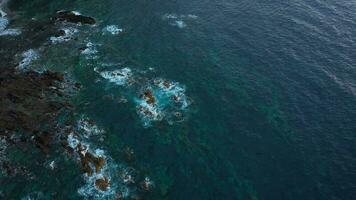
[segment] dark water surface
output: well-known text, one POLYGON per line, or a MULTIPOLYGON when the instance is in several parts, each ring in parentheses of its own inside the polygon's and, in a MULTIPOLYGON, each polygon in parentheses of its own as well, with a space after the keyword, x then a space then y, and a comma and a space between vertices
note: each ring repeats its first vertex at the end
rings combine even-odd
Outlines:
MULTIPOLYGON (((123 159, 119 150, 129 146, 135 153, 135 168, 154 182, 154 189, 142 197, 149 199, 352 199, 356 197, 356 2, 343 0, 297 0, 291 1, 227 0, 216 1, 200 0, 182 0, 178 1, 146 0, 86 0, 67 1, 49 0, 14 0, 8 5, 12 13, 10 27, 23 28, 31 19, 40 21, 48 19, 59 10, 74 10, 97 19, 97 26, 60 25, 77 29, 72 40, 45 46, 37 45, 30 47, 38 52, 39 58, 29 65, 36 70, 45 68, 69 74, 84 87, 71 100, 77 105, 77 120, 84 117, 95 121, 96 125, 105 131, 105 140, 93 139, 87 141, 93 147, 102 149, 111 159, 108 169, 127 164, 123 159), (162 119, 153 120, 142 116, 138 111, 140 92, 147 86, 153 89, 163 115, 162 119), (175 89, 182 91, 186 107, 172 103, 170 93, 153 87, 153 80, 168 80, 178 85, 175 89), (117 70, 125 68, 131 69, 133 84, 118 84, 103 78, 98 72, 117 70), (91 42, 96 50, 85 55, 77 49, 91 42), (123 34, 113 35, 104 28, 110 25, 123 29, 123 34), (118 103, 119 98, 127 99, 127 103, 118 103), (177 120, 174 115, 178 112, 182 115, 177 120), (107 99, 108 94, 113 100, 107 99)), ((8 184, 0 186, 0 190, 7 199, 52 199, 54 191, 59 199, 114 199, 114 194, 102 194, 94 189, 84 194, 77 192, 86 184, 75 161, 69 159, 60 151, 43 159, 43 170, 33 166, 37 178, 31 181, 12 179, 8 184), (53 160, 61 164, 61 170, 53 171, 45 167, 53 160)), ((33 155, 23 154, 14 150, 11 156, 30 168, 39 153, 35 149, 33 155)), ((0 36, 1 45, 13 40, 20 36, 0 36)), ((1 57, 6 55, 5 48, 1 47, 1 57)), ((121 185, 120 179, 114 179, 116 185, 121 185)))

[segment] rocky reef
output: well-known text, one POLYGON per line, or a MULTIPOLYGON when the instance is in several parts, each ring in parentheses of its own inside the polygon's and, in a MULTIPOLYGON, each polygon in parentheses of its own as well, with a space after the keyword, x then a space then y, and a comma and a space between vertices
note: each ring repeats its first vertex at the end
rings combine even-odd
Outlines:
POLYGON ((54 16, 54 20, 61 21, 65 21, 67 22, 79 24, 79 23, 82 24, 94 25, 96 23, 95 19, 91 17, 85 16, 77 12, 73 11, 58 11, 55 17, 54 16))
MULTIPOLYGON (((56 72, 48 70, 45 65, 42 69, 36 66, 44 56, 47 50, 58 43, 70 41, 78 41, 77 35, 81 30, 69 26, 79 27, 81 24, 92 25, 96 24, 95 19, 73 11, 59 11, 50 19, 32 19, 22 28, 23 32, 14 39, 7 36, 0 39, 0 173, 0 177, 3 173, 8 179, 15 176, 24 177, 31 177, 28 181, 41 181, 31 176, 32 168, 13 162, 6 155, 9 148, 22 151, 22 155, 34 158, 34 167, 46 167, 53 171, 62 170, 63 164, 57 156, 67 155, 66 160, 75 161, 78 171, 77 175, 82 177, 85 185, 78 189, 78 194, 90 199, 100 199, 115 195, 119 199, 137 199, 153 190, 154 183, 144 174, 140 172, 140 166, 132 166, 135 160, 135 155, 133 149, 128 147, 123 150, 122 162, 116 163, 113 158, 93 141, 91 137, 100 138, 99 142, 103 142, 105 137, 105 131, 97 126, 94 121, 86 118, 77 119, 79 115, 75 105, 71 104, 71 97, 81 88, 81 84, 75 83, 67 72, 56 72), (46 165, 36 160, 46 161, 46 165), (34 149, 39 153, 33 154, 34 149), (55 157, 50 161, 48 157, 55 157)), ((128 67, 112 71, 96 71, 102 78, 116 85, 123 86, 132 84, 132 72, 128 67)), ((142 93, 141 100, 152 107, 157 106, 157 99, 152 91, 147 89, 142 93)), ((82 49, 80 53, 89 56, 95 49, 93 44, 87 43, 86 48, 82 49)), ((118 34, 122 30, 109 28, 108 30, 118 34)), ((126 98, 120 97, 117 101, 122 103, 127 102, 126 98)), ((0 199, 5 198, 7 194, 2 195, 0 187, 0 199)), ((0 179, 0 185, 6 181, 0 179)), ((87 26, 87 28, 95 28, 95 26, 87 26)))
POLYGON ((17 132, 24 131, 23 139, 28 140, 31 138, 35 138, 35 145, 42 149, 46 154, 49 150, 49 145, 54 135, 56 124, 56 118, 62 109, 68 109, 72 106, 65 100, 63 91, 61 88, 61 84, 64 80, 63 75, 55 72, 46 71, 42 73, 31 71, 21 73, 17 73, 13 68, 5 68, 0 71, 0 127, 1 131, 0 134, 6 137, 10 137, 12 132, 17 132), (48 125, 46 129, 41 126, 44 123, 48 125))

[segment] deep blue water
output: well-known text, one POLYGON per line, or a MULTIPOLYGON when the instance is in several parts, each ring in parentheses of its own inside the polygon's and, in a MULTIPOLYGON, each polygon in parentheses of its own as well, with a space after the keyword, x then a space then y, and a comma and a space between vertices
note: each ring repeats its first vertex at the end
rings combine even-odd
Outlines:
MULTIPOLYGON (((233 0, 209 1, 205 0, 153 1, 142 0, 124 1, 120 0, 58 1, 43 0, 23 1, 18 0, 10 3, 9 7, 12 12, 10 27, 20 27, 32 18, 39 20, 47 19, 59 10, 75 10, 85 15, 94 17, 98 22, 97 26, 58 25, 59 29, 73 27, 79 31, 73 34, 77 39, 49 45, 45 48, 33 46, 41 57, 29 65, 34 69, 45 68, 67 73, 84 87, 71 100, 77 105, 77 119, 88 118, 105 131, 104 140, 100 141, 95 137, 86 141, 93 147, 103 149, 111 161, 108 169, 115 171, 115 166, 132 166, 154 182, 154 190, 144 195, 144 199, 355 199, 356 192, 356 2, 343 0, 289 0, 285 1, 233 0), (153 90, 158 102, 157 106, 163 116, 153 119, 143 117, 138 110, 140 94, 147 87, 153 90), (153 83, 159 79, 167 80, 181 90, 187 106, 176 105, 172 100, 169 92, 162 90, 153 83), (102 77, 100 73, 124 69, 131 69, 130 83, 118 84, 102 77), (136 157, 134 165, 124 161, 120 152, 125 147, 133 148, 136 157), (97 52, 86 55, 77 50, 91 42, 97 52), (109 25, 115 25, 123 30, 123 34, 113 35, 104 29, 109 25), (119 98, 127 99, 127 103, 118 103, 119 98), (106 99, 108 95, 113 96, 113 100, 106 99), (183 116, 175 117, 177 111, 183 116)), ((98 191, 82 194, 77 191, 86 184, 74 160, 69 160, 62 152, 43 159, 45 164, 53 160, 64 165, 61 169, 53 172, 43 164, 44 173, 37 172, 38 166, 33 165, 34 173, 39 173, 39 178, 30 181, 13 179, 7 186, 0 185, 0 191, 10 199, 20 199, 26 195, 41 199, 51 199, 52 192, 57 191, 59 199, 91 199, 98 191)), ((23 155, 20 159, 29 160, 26 164, 32 166, 30 160, 39 152, 32 155, 23 155)), ((15 40, 17 36, 0 36, 0 41, 15 40)), ((99 195, 98 199, 111 199, 115 196, 109 193, 105 198, 99 195)), ((113 181, 120 186, 122 181, 113 175, 113 181)))

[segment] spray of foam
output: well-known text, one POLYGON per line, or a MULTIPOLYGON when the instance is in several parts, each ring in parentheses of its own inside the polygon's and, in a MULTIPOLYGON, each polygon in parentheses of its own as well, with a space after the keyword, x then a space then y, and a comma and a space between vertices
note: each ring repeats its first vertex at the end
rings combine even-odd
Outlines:
POLYGON ((124 68, 120 69, 111 71, 107 71, 99 72, 102 78, 107 79, 108 81, 117 85, 123 85, 127 84, 129 80, 130 80, 132 76, 132 72, 130 68, 124 68))
POLYGON ((140 93, 139 98, 135 98, 137 112, 141 118, 145 127, 150 126, 153 121, 160 121, 164 119, 171 124, 175 121, 182 121, 183 113, 190 104, 190 102, 185 94, 185 87, 176 82, 169 81, 164 79, 155 79, 151 85, 143 88, 140 93))
POLYGON ((5 17, 6 15, 6 13, 1 10, 0 11, 1 15, 0 20, 0 36, 16 36, 21 34, 21 30, 19 29, 7 29, 7 27, 9 24, 9 20, 5 17))
POLYGON ((62 35, 56 36, 54 36, 50 37, 50 40, 52 44, 56 44, 66 42, 71 40, 74 39, 75 34, 78 33, 78 29, 70 27, 66 28, 63 28, 61 31, 62 35))
POLYGON ((78 128, 83 131, 83 133, 84 137, 89 138, 91 136, 96 136, 104 134, 105 132, 104 130, 99 128, 95 123, 88 118, 86 117, 82 117, 78 122, 78 128))
POLYGON ((187 25, 186 21, 193 20, 195 20, 199 17, 197 16, 192 14, 184 15, 179 15, 172 13, 167 13, 162 16, 162 18, 164 21, 168 21, 170 25, 175 26, 182 29, 183 27, 184 29, 187 25))
POLYGON ((38 51, 33 49, 30 49, 22 53, 22 59, 19 64, 17 68, 19 70, 27 70, 28 66, 34 61, 39 59, 40 56, 39 55, 38 51))
POLYGON ((96 46, 96 45, 90 42, 89 41, 86 45, 86 47, 81 53, 81 54, 86 56, 84 57, 87 59, 97 59, 98 57, 97 55, 98 51, 95 46, 96 46))
POLYGON ((109 33, 113 35, 118 35, 123 32, 123 29, 120 28, 116 25, 109 25, 107 26, 103 29, 103 33, 109 33))

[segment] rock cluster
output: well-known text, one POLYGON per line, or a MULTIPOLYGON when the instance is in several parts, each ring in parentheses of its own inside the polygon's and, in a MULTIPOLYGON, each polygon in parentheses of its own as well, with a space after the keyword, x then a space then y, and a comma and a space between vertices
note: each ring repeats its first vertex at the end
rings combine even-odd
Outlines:
POLYGON ((79 24, 79 23, 82 24, 94 25, 96 22, 94 18, 82 15, 80 13, 72 11, 58 11, 56 16, 54 18, 55 20, 60 21, 65 21, 67 22, 79 24))
POLYGON ((71 105, 62 98, 64 96, 63 92, 60 88, 60 83, 65 79, 60 73, 46 71, 41 73, 30 71, 23 73, 17 73, 12 69, 2 69, 0 72, 0 129, 7 131, 0 132, 0 134, 10 133, 14 131, 25 131, 27 135, 23 137, 28 139, 34 136, 36 145, 41 148, 44 152, 48 152, 48 149, 54 134, 52 128, 54 129, 56 116, 58 116, 60 110, 64 108, 69 108, 71 105), (44 129, 40 126, 43 122, 48 124, 48 128, 44 129))

